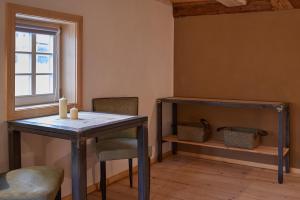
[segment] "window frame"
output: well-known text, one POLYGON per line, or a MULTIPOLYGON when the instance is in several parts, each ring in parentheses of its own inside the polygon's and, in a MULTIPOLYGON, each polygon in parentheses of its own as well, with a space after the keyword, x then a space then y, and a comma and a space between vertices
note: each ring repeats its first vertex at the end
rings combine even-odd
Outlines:
POLYGON ((12 3, 6 3, 5 22, 5 58, 6 80, 6 106, 7 110, 6 115, 7 120, 11 120, 28 118, 48 115, 57 114, 58 112, 58 103, 53 103, 40 105, 28 106, 16 108, 15 97, 15 29, 17 21, 17 15, 21 15, 32 16, 37 18, 46 19, 49 23, 58 21, 63 22, 70 23, 75 25, 75 39, 74 37, 75 45, 75 86, 75 98, 74 102, 68 104, 68 109, 75 105, 77 108, 82 109, 82 46, 83 24, 83 17, 78 15, 69 14, 50 10, 20 5, 12 3))
POLYGON ((60 60, 59 62, 60 42, 60 31, 59 27, 55 28, 51 28, 44 26, 33 26, 28 23, 24 22, 21 23, 17 22, 15 32, 23 32, 32 34, 31 43, 31 51, 29 52, 23 51, 19 51, 15 50, 15 54, 31 54, 31 73, 15 73, 15 77, 19 75, 27 75, 31 76, 31 89, 32 95, 15 96, 15 106, 17 107, 35 105, 51 103, 57 102, 59 98, 59 66, 60 60), (53 92, 46 94, 36 94, 36 75, 53 75, 53 92), (53 36, 53 53, 42 53, 36 52, 36 34, 40 34, 51 35, 53 36), (53 73, 36 73, 36 55, 53 55, 53 73))

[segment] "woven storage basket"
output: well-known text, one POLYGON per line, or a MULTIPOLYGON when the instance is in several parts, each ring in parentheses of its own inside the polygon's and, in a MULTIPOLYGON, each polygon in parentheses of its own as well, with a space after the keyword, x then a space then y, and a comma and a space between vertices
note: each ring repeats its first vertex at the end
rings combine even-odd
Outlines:
POLYGON ((261 141, 261 136, 266 136, 268 133, 266 131, 258 129, 251 128, 235 127, 223 127, 216 130, 219 132, 223 132, 224 136, 224 142, 226 146, 230 147, 234 147, 248 149, 253 149, 260 145, 261 141))
POLYGON ((201 118, 200 122, 194 123, 189 122, 185 123, 179 123, 177 127, 177 135, 179 140, 186 141, 199 142, 203 142, 207 141, 211 133, 211 129, 209 124, 206 120, 202 119, 201 118))

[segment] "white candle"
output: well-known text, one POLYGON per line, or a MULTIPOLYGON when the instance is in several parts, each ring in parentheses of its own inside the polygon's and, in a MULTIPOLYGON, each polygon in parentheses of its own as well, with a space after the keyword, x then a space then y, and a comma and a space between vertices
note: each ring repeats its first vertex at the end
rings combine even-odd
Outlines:
POLYGON ((59 99, 59 117, 62 119, 66 119, 67 117, 67 100, 66 98, 63 98, 59 99))
POLYGON ((71 120, 77 120, 78 118, 78 109, 74 107, 70 110, 70 116, 71 120))

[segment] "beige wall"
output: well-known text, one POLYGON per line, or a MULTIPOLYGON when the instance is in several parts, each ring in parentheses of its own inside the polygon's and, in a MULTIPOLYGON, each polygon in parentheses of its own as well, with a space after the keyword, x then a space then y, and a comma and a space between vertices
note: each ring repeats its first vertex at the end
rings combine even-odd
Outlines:
MULTIPOLYGON (((79 0, 46 0, 42 1, 28 0, 15 0, 10 2, 81 15, 84 17, 84 39, 83 43, 84 67, 83 83, 84 109, 89 111, 91 107, 91 98, 96 97, 119 96, 138 96, 140 100, 140 114, 149 115, 149 133, 150 143, 155 146, 155 99, 164 96, 171 96, 173 92, 173 41, 174 23, 171 5, 161 1, 149 0, 91 0, 87 1, 79 0)), ((22 139, 23 155, 25 165, 46 164, 64 167, 66 174, 63 189, 63 195, 70 193, 70 144, 63 140, 46 139, 38 136, 25 135, 22 139)), ((5 126, 4 77, 4 12, 5 0, 0 0, 0 79, 1 83, 0 92, 0 171, 8 170, 7 134, 5 126)), ((98 180, 98 166, 96 166, 96 158, 88 147, 88 184, 98 180)), ((126 161, 108 162, 108 171, 109 175, 125 170, 128 166, 126 161)))
MULTIPOLYGON (((282 12, 269 12, 208 16, 202 16, 181 18, 175 19, 175 59, 174 94, 178 96, 234 99, 286 101, 291 103, 291 117, 292 167, 300 168, 300 146, 296 144, 300 137, 300 95, 299 91, 300 85, 300 10, 282 12)), ((276 113, 269 111, 260 111, 198 107, 197 109, 187 106, 184 112, 182 106, 179 111, 181 119, 197 120, 201 117, 205 117, 212 123, 214 127, 226 125, 252 126, 268 130, 272 134, 264 139, 264 143, 268 145, 276 145, 276 113)), ((237 154, 227 155, 231 157, 261 161, 273 162, 269 159, 255 156, 250 154, 242 155, 237 154)), ((224 151, 207 150, 201 152, 217 155, 226 155, 224 151)), ((181 147, 186 150, 196 151, 192 148, 181 147)))

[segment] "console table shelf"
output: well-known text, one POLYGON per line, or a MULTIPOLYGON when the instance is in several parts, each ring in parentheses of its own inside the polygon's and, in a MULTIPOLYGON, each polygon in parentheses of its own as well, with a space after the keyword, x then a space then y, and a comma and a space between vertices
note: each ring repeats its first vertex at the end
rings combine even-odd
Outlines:
POLYGON ((212 99, 202 98, 173 97, 166 98, 162 98, 157 100, 157 125, 158 161, 161 162, 162 160, 162 142, 172 142, 172 150, 175 155, 177 148, 177 144, 185 144, 203 147, 219 149, 242 152, 252 153, 262 155, 272 156, 278 158, 278 181, 280 184, 283 183, 283 167, 285 164, 286 173, 290 173, 290 123, 289 104, 284 102, 270 101, 260 101, 238 100, 212 99), (270 109, 276 111, 278 115, 278 138, 277 147, 260 146, 252 150, 238 148, 234 148, 225 146, 223 142, 211 140, 204 143, 191 142, 187 141, 182 141, 178 140, 177 135, 177 110, 178 104, 182 104, 201 105, 222 107, 235 108, 260 109, 270 109), (163 121, 162 104, 164 103, 168 103, 172 104, 172 134, 163 137, 162 128, 163 121))
MULTIPOLYGON (((222 141, 214 140, 210 140, 206 142, 201 143, 197 142, 187 141, 178 140, 178 139, 176 135, 168 135, 163 137, 163 141, 168 142, 174 142, 176 143, 187 144, 202 147, 207 147, 212 148, 223 149, 227 150, 243 152, 254 153, 264 155, 274 156, 278 156, 278 149, 277 147, 263 146, 261 145, 254 149, 246 149, 230 147, 225 146, 223 142, 222 141)), ((283 155, 285 156, 288 154, 289 150, 289 148, 284 148, 284 151, 283 155)))

